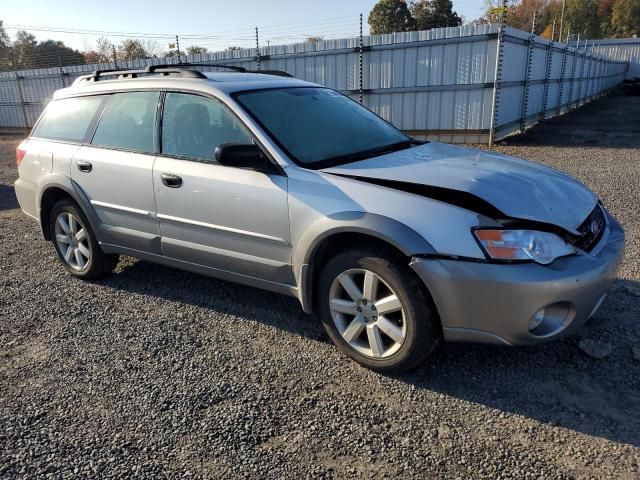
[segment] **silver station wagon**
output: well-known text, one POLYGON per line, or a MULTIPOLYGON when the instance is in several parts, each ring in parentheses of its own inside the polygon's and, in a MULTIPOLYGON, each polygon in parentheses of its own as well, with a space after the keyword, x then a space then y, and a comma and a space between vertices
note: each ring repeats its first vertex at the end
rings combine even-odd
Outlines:
POLYGON ((92 279, 114 270, 119 253, 292 296, 307 313, 317 312, 331 340, 347 355, 368 368, 395 373, 419 365, 442 340, 514 345, 539 343, 576 331, 597 311, 614 279, 624 251, 624 231, 593 193, 576 180, 556 170, 494 153, 412 139, 356 102, 335 91, 273 71, 200 72, 195 65, 163 65, 139 70, 99 71, 77 79, 71 87, 58 91, 17 153, 19 176, 14 188, 23 211, 40 223, 45 240, 51 240, 64 267, 78 278, 92 279))

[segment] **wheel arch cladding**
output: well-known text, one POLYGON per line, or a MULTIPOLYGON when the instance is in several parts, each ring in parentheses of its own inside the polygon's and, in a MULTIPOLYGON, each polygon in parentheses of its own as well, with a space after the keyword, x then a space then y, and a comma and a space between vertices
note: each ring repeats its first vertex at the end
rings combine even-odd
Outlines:
POLYGON ((411 228, 389 217, 363 212, 345 212, 325 217, 317 221, 307 228, 297 244, 293 259, 298 288, 298 296, 304 311, 311 314, 314 309, 314 304, 316 283, 315 279, 320 269, 319 263, 326 257, 326 253, 348 247, 358 240, 389 248, 406 258, 416 254, 426 254, 435 252, 429 242, 411 228))
POLYGON ((51 182, 41 187, 42 193, 38 204, 40 208, 39 217, 43 235, 46 240, 51 240, 48 227, 49 223, 49 216, 54 205, 62 199, 67 198, 77 204, 81 211, 85 214, 94 233, 97 233, 96 225, 97 225, 95 213, 89 206, 90 202, 74 185, 70 179, 65 182, 51 182))

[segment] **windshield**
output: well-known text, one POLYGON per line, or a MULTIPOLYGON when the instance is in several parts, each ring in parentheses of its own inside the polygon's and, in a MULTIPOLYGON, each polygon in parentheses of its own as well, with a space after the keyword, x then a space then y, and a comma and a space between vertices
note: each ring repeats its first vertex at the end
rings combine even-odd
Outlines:
POLYGON ((411 140, 401 132, 364 107, 345 96, 328 88, 312 87, 292 87, 237 93, 235 98, 263 127, 294 161, 305 167, 317 168, 344 163, 374 156, 401 148, 409 147, 411 140))

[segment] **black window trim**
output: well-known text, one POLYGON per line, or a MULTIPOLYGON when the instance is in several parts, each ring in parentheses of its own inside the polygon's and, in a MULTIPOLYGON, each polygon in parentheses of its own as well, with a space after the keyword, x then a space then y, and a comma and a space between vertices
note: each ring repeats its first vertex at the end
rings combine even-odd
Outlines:
MULTIPOLYGON (((82 140, 78 141, 59 139, 52 139, 44 137, 30 136, 29 138, 36 140, 72 145, 82 146, 145 155, 151 155, 156 156, 160 153, 157 147, 157 141, 158 131, 154 132, 154 151, 147 151, 127 149, 121 147, 97 145, 91 143, 95 134, 99 123, 112 95, 120 93, 155 92, 160 92, 159 99, 161 99, 164 93, 164 89, 156 88, 136 88, 138 89, 116 90, 112 90, 96 92, 84 92, 56 99, 52 99, 52 102, 62 100, 87 97, 103 97, 102 102, 96 111, 89 124, 82 140)), ((44 116, 48 107, 48 105, 34 126, 32 132, 44 116)), ((157 119, 159 104, 156 104, 156 110, 155 114, 157 119)))
MULTIPOLYGON (((222 104, 247 131, 253 140, 274 167, 273 173, 286 177, 286 172, 255 134, 252 130, 224 100, 210 93, 186 88, 134 88, 130 89, 118 89, 95 92, 84 92, 52 100, 53 101, 84 97, 106 97, 98 108, 89 124, 85 137, 80 141, 48 139, 43 137, 28 137, 38 140, 74 145, 105 149, 124 152, 150 155, 222 166, 213 159, 209 161, 192 157, 164 154, 161 150, 162 122, 164 110, 164 103, 167 93, 181 93, 190 94, 207 98, 222 104), (106 106, 111 95, 119 93, 149 92, 154 91, 160 93, 158 104, 156 108, 156 130, 154 138, 154 152, 146 152, 135 150, 129 150, 117 147, 93 145, 91 142, 106 106)), ((32 132, 43 117, 47 109, 45 109, 34 126, 32 132)), ((271 134, 258 122, 256 123, 272 138, 271 134)), ((240 105, 253 119, 254 117, 241 104, 240 105)), ((238 103, 233 93, 232 98, 238 103)), ((268 90, 269 88, 258 90, 268 90)), ((289 154, 283 149, 285 153, 289 154)))
MULTIPOLYGON (((318 170, 340 165, 345 163, 339 160, 329 161, 320 161, 310 165, 303 162, 290 152, 250 109, 246 107, 242 101, 238 98, 244 94, 273 90, 279 90, 299 88, 320 88, 332 91, 365 108, 363 105, 344 94, 328 87, 311 85, 296 85, 292 86, 270 87, 237 91, 230 94, 234 100, 260 127, 279 148, 299 167, 310 170, 318 170)), ((413 139, 376 113, 369 109, 366 109, 381 120, 406 137, 410 141, 418 141, 413 139)))
POLYGON ((83 145, 86 144, 91 145, 94 136, 101 119, 110 101, 111 95, 105 95, 102 99, 99 107, 90 123, 84 138, 83 139, 83 145))

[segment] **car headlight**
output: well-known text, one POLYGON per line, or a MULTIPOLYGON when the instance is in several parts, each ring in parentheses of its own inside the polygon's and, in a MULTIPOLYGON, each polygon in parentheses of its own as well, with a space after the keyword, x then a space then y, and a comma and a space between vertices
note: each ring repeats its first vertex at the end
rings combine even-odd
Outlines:
POLYGON ((574 248, 554 233, 528 230, 513 230, 479 229, 474 231, 474 234, 490 258, 501 260, 533 260, 541 264, 548 264, 560 257, 575 253, 574 248))

